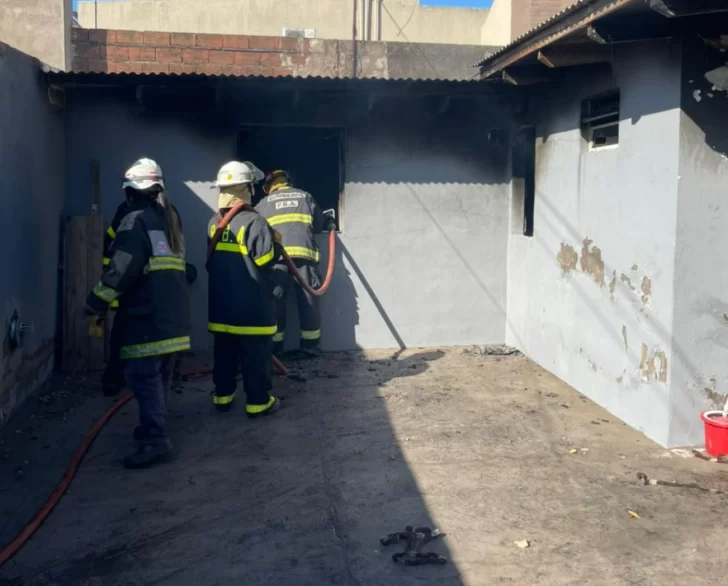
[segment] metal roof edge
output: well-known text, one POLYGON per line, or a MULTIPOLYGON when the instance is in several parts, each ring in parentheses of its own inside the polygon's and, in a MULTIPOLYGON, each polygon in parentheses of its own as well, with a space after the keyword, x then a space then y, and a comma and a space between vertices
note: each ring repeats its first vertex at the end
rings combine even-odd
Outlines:
POLYGON ((277 75, 273 76, 259 75, 215 74, 189 73, 160 73, 126 72, 80 71, 64 71, 53 68, 44 68, 44 72, 52 75, 55 79, 88 78, 100 77, 122 79, 146 78, 161 79, 169 78, 176 79, 210 79, 243 80, 247 79, 262 80, 304 80, 319 80, 349 82, 409 83, 429 83, 458 84, 462 85, 471 84, 479 84, 481 80, 470 78, 466 79, 458 78, 424 77, 342 77, 307 75, 277 75))
POLYGON ((555 14, 503 47, 480 62, 476 66, 482 69, 489 65, 491 66, 480 78, 486 78, 512 63, 506 63, 502 65, 491 65, 499 61, 508 61, 508 53, 517 49, 532 39, 538 44, 525 54, 547 45, 561 37, 582 27, 599 18, 635 1, 633 0, 578 0, 576 3, 555 14), (584 16, 575 23, 568 25, 564 22, 568 17, 582 11, 584 16), (562 30, 549 33, 547 29, 561 25, 566 25, 562 30))

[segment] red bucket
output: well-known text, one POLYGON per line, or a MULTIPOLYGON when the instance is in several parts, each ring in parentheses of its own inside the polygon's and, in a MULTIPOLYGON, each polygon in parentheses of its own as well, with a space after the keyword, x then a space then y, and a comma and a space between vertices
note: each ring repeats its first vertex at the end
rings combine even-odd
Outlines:
POLYGON ((722 411, 708 411, 701 414, 701 418, 704 423, 705 437, 705 449, 711 456, 716 457, 728 455, 728 417, 724 417, 722 411))

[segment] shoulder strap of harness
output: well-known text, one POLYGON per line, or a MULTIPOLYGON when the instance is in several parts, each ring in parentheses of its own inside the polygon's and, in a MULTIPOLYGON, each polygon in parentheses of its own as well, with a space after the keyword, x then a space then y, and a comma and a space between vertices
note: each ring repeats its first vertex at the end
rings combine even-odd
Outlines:
POLYGON ((248 203, 239 203, 232 207, 227 213, 217 224, 216 230, 211 239, 207 251, 207 255, 206 266, 209 265, 210 258, 215 251, 216 247, 220 240, 224 231, 236 216, 243 211, 249 211, 256 212, 248 203))

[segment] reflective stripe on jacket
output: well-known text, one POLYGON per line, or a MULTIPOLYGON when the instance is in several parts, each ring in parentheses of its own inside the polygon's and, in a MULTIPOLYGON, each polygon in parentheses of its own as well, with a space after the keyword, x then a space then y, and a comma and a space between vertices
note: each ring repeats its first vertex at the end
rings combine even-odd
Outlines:
MULTIPOLYGON (((107 229, 104 235, 103 252, 103 266, 105 267, 110 264, 110 249, 116 237, 116 232, 122 220, 129 210, 129 205, 127 201, 123 201, 118 207, 110 225, 107 229)), ((113 309, 118 308, 119 304, 118 300, 114 300, 109 306, 113 309)))
MULTIPOLYGON (((278 257, 271 228, 263 217, 253 211, 242 211, 234 217, 223 233, 208 262, 208 330, 213 333, 223 333, 237 335, 257 335, 272 336, 277 332, 270 271, 278 257)), ((208 244, 215 233, 220 216, 215 216, 208 223, 208 244)))
POLYGON ((109 250, 109 262, 104 268, 101 279, 88 296, 87 304, 101 315, 114 300, 120 301, 116 319, 121 329, 121 359, 143 358, 188 350, 190 346, 190 311, 185 269, 184 251, 178 254, 172 252, 165 234, 162 211, 156 203, 150 201, 131 204, 127 213, 120 222, 109 250))
POLYGON ((268 220, 269 224, 281 234, 283 246, 290 257, 316 262, 320 259, 319 250, 314 238, 314 234, 322 231, 324 227, 324 217, 319 207, 312 196, 306 192, 289 186, 285 186, 277 189, 261 200, 256 207, 257 211, 268 220))

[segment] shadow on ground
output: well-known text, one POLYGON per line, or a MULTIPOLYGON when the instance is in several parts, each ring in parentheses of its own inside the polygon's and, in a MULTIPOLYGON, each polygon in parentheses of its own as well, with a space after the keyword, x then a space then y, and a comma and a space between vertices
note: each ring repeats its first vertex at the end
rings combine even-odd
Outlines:
MULTIPOLYGON (((135 415, 134 407, 127 408, 106 427, 62 502, 36 536, 0 573, 11 584, 193 584, 285 584, 306 585, 391 583, 435 577, 440 583, 461 585, 456 566, 416 568, 402 568, 391 562, 391 555, 402 547, 380 548, 379 537, 411 525, 434 526, 403 455, 387 413, 387 399, 379 392, 399 377, 421 376, 442 353, 428 351, 393 360, 367 359, 357 354, 338 354, 290 365, 303 384, 278 377, 275 387, 286 408, 271 419, 249 422, 241 407, 226 415, 213 412, 208 396, 212 388, 209 378, 190 379, 173 396, 171 431, 180 456, 176 462, 158 469, 129 474, 118 462, 132 446, 130 434, 135 415)), ((33 454, 22 465, 24 472, 2 486, 6 504, 20 500, 25 506, 4 512, 3 542, 8 541, 31 513, 51 488, 52 474, 39 478, 46 490, 29 499, 23 495, 34 473, 33 454)), ((62 421, 68 410, 55 414, 60 421, 47 420, 69 434, 62 421)), ((86 432, 93 418, 90 413, 76 423, 86 432)), ((427 548, 450 557, 445 542, 427 548)), ((91 410, 99 411, 101 399, 90 398, 91 410)), ((82 434, 73 434, 62 442, 74 444, 82 434)))
MULTIPOLYGON (((407 351, 395 359, 387 353, 340 353, 293 365, 293 371, 307 382, 275 381, 286 408, 273 418, 249 423, 240 408, 224 416, 211 411, 209 379, 191 379, 174 395, 172 431, 181 456, 175 463, 155 470, 130 474, 118 462, 131 447, 132 407, 119 414, 102 434, 63 501, 28 545, 0 571, 1 585, 328 585, 463 585, 518 584, 539 585, 724 584, 722 561, 728 530, 718 521, 725 509, 726 496, 637 483, 637 471, 654 478, 699 483, 710 488, 728 489, 728 472, 723 467, 662 450, 524 358, 453 349, 445 352, 407 351), (378 538, 411 523, 440 527, 448 536, 433 549, 452 560, 444 567, 402 568, 394 564, 378 538), (514 541, 528 540, 527 549, 516 547, 514 541)), ((72 413, 44 419, 36 430, 15 434, 12 421, 2 432, 9 458, 0 462, 0 537, 7 542, 50 490, 51 469, 67 461, 59 450, 51 461, 40 459, 54 428, 59 445, 73 445, 107 403, 95 396, 79 403, 72 413), (28 462, 16 479, 12 473, 17 458, 28 462), (37 433, 39 440, 17 439, 28 433, 37 433)))

